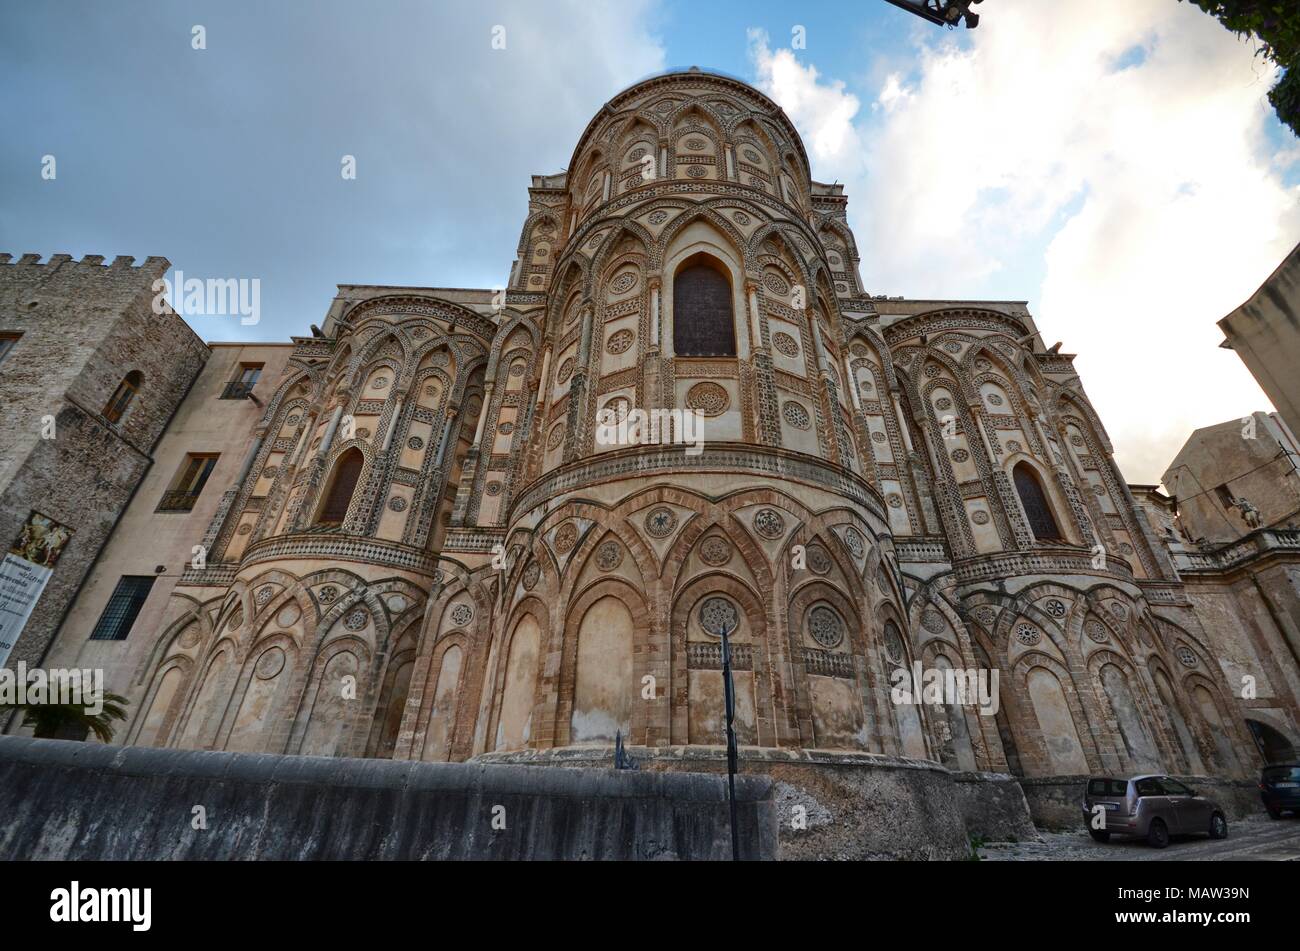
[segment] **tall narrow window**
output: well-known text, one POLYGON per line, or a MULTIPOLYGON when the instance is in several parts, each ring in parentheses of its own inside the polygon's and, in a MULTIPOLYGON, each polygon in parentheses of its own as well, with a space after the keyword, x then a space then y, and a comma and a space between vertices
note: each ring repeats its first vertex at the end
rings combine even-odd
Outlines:
POLYGON ((1032 531, 1038 541, 1061 541, 1062 537, 1043 488, 1033 468, 1022 461, 1013 468, 1013 480, 1032 531))
POLYGON ((111 423, 116 423, 121 420, 137 394, 142 380, 141 374, 137 371, 132 371, 121 382, 104 408, 103 415, 111 423))
POLYGON ((89 639, 102 640, 124 640, 128 634, 146 600, 155 581, 155 576, 122 576, 119 581, 89 639))
POLYGON ((676 356, 737 356, 730 280, 713 259, 702 253, 689 258, 675 274, 673 289, 673 344, 676 356))
POLYGON ((356 447, 347 450, 336 463, 334 475, 329 490, 322 506, 318 522, 324 525, 340 525, 346 517, 350 502, 361 473, 363 465, 363 455, 356 447))
POLYGON ((21 336, 21 333, 0 333, 0 364, 2 364, 21 336))
POLYGON ((186 512, 191 511, 220 455, 216 454, 191 454, 187 455, 171 486, 160 501, 156 511, 161 512, 186 512))
POLYGON ((227 383, 221 396, 222 399, 246 399, 250 397, 263 369, 264 364, 241 363, 237 378, 227 383))

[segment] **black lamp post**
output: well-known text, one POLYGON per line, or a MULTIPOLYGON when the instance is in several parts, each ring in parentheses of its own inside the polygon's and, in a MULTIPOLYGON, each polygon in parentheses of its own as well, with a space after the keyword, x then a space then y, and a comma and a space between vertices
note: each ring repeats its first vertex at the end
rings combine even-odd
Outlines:
POLYGON ((982 0, 886 0, 891 4, 908 11, 938 25, 955 27, 962 20, 968 29, 976 27, 979 21, 979 16, 969 10, 970 6, 982 0))
POLYGON ((735 700, 731 663, 729 636, 738 627, 738 615, 734 605, 721 597, 712 597, 705 600, 701 607, 700 620, 705 632, 722 639, 722 670, 724 683, 729 805, 730 811, 730 825, 733 861, 739 861, 739 837, 734 783, 738 762, 738 752, 734 724, 735 700))

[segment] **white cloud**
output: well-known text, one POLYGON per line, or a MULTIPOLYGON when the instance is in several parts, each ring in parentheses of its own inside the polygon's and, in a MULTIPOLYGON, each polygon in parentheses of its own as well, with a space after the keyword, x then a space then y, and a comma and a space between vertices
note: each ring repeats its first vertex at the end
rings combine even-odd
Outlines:
POLYGON ((1233 353, 1219 349, 1216 321, 1244 300, 1300 239, 1300 193, 1280 178, 1295 148, 1274 153, 1265 134, 1271 77, 1246 45, 1192 5, 1163 0, 1110 0, 1073 4, 1001 0, 962 47, 946 32, 933 31, 917 46, 914 76, 888 75, 866 114, 842 83, 826 81, 787 50, 770 51, 763 36, 750 39, 760 85, 785 107, 801 130, 841 146, 813 147, 814 175, 846 181, 867 284, 875 292, 917 296, 1034 298, 1044 336, 1081 355, 1076 366, 1114 442, 1122 470, 1133 481, 1156 481, 1190 430, 1266 407, 1268 402, 1233 353))

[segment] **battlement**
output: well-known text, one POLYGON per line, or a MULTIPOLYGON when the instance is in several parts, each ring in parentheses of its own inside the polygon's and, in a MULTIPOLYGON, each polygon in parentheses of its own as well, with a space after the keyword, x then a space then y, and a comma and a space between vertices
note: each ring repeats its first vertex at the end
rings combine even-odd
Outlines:
POLYGON ((24 253, 15 261, 12 253, 0 253, 0 265, 23 268, 38 268, 50 270, 68 267, 83 269, 94 268, 99 271, 118 272, 128 270, 139 271, 143 276, 162 277, 172 265, 166 257, 148 256, 138 266, 133 255, 117 255, 110 264, 104 265, 105 255, 86 254, 80 261, 74 260, 72 255, 64 253, 51 254, 47 262, 42 263, 40 253, 24 253))

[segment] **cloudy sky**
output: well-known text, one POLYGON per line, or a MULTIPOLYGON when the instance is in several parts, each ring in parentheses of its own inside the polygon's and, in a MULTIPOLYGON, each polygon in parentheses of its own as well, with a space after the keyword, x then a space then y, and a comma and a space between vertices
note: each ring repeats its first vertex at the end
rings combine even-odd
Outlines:
POLYGON ((1275 120, 1265 98, 1273 76, 1252 50, 1194 7, 1171 0, 986 0, 975 31, 942 31, 876 0, 789 3, 680 0, 532 0, 528 2, 168 2, 53 2, 8 8, 0 41, 4 134, 0 139, 0 250, 166 256, 188 276, 260 278, 262 320, 251 328, 230 317, 193 318, 206 340, 283 339, 321 321, 338 282, 486 287, 504 283, 518 238, 529 175, 561 170, 590 117, 614 92, 654 71, 697 64, 753 81, 784 106, 805 136, 816 178, 846 183, 867 286, 874 293, 914 297, 1028 300, 1046 338, 1073 353, 1130 481, 1156 481, 1191 429, 1269 406, 1234 354, 1220 349, 1216 321, 1245 299, 1300 239, 1300 143, 1275 120), (356 156, 356 180, 340 175, 344 155, 356 156), (57 159, 56 179, 40 176, 45 155, 57 159), (193 26, 204 26, 206 50, 192 49, 193 26), (504 27, 505 49, 493 49, 494 27, 504 27))

